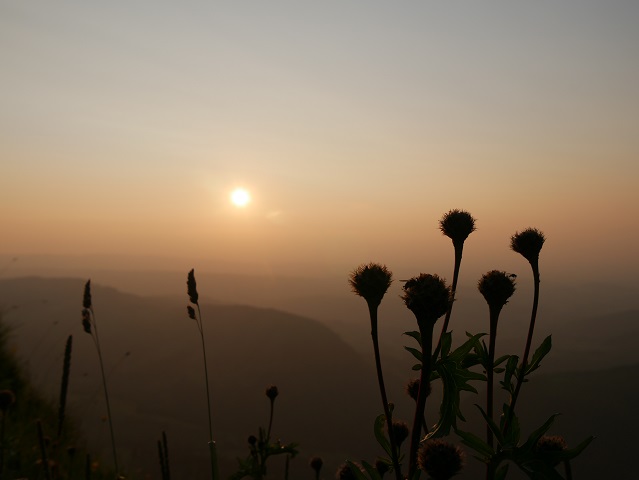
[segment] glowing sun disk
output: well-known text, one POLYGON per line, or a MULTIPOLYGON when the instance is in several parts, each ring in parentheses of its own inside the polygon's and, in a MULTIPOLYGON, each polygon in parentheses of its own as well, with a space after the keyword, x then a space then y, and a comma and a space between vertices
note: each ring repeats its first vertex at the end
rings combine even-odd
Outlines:
POLYGON ((234 206, 238 207, 245 207, 251 201, 251 197, 248 191, 242 188, 238 188, 233 190, 230 196, 231 201, 234 206))

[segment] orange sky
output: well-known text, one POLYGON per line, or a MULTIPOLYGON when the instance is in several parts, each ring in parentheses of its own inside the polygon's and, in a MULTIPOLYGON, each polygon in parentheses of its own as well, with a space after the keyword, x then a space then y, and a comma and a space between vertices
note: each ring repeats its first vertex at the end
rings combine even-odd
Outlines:
POLYGON ((72 4, 38 5, 13 0, 0 4, 0 184, 1 254, 5 259, 33 254, 150 256, 224 265, 228 269, 291 272, 304 267, 314 274, 341 272, 369 259, 421 271, 438 266, 451 247, 437 230, 437 219, 450 208, 468 209, 479 221, 466 255, 476 270, 519 267, 518 260, 507 248, 509 236, 530 225, 542 229, 549 239, 544 251, 549 270, 562 276, 629 276, 639 268, 636 240, 639 236, 639 123, 638 4, 633 2, 576 2, 480 5, 476 2, 430 5, 414 2, 393 6, 375 2, 366 5, 283 2, 220 5, 138 3, 134 6, 72 4), (248 188, 254 200, 243 210, 230 205, 229 193, 237 186, 248 188))

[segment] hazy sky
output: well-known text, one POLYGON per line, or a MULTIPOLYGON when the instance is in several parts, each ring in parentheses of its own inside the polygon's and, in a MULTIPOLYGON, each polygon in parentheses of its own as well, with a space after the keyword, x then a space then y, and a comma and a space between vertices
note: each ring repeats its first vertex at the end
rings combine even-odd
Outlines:
POLYGON ((451 208, 468 209, 478 220, 478 228, 466 250, 477 269, 509 268, 522 262, 507 250, 509 235, 530 225, 542 229, 549 239, 544 251, 548 269, 560 275, 627 275, 639 269, 639 1, 400 1, 64 2, 0 1, 0 254, 11 256, 35 254, 122 255, 182 258, 243 270, 291 272, 302 266, 314 272, 337 273, 371 259, 424 272, 452 251, 437 229, 438 217, 451 208), (254 201, 242 210, 229 204, 229 194, 236 185, 249 189, 254 201))

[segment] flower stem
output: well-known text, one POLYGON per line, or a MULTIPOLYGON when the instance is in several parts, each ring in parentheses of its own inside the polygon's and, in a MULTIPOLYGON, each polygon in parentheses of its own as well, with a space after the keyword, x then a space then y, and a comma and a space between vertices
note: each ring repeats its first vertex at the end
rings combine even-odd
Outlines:
POLYGON ((521 365, 521 369, 514 392, 511 398, 510 407, 508 410, 508 415, 504 425, 504 432, 507 431, 513 418, 516 404, 524 379, 524 373, 526 369, 529 355, 531 347, 538 307, 540 284, 540 277, 538 265, 536 261, 531 263, 533 273, 534 285, 534 293, 531 317, 527 339, 521 365))
MULTIPOLYGON (((488 356, 488 364, 486 365, 487 385, 487 415, 489 419, 493 419, 494 408, 493 404, 494 398, 494 368, 495 348, 498 318, 500 312, 496 308, 492 307, 490 309, 490 332, 488 356)), ((487 437, 487 442, 490 447, 493 447, 493 433, 488 423, 486 427, 487 437)))
POLYGON ((196 303, 198 312, 197 319, 197 324, 201 339, 203 355, 204 370, 207 400, 208 425, 209 427, 209 445, 212 473, 212 480, 219 480, 219 472, 217 462, 216 446, 213 437, 210 394, 208 368, 207 363, 205 343, 201 313, 199 303, 196 303))
POLYGON ((418 321, 421 336, 422 358, 422 365, 420 379, 420 385, 412 427, 409 460, 409 471, 408 478, 412 479, 417 466, 417 451, 420 443, 421 435, 421 427, 424 420, 424 414, 431 371, 432 362, 433 324, 426 326, 424 321, 418 321))
POLYGON ((368 302, 367 301, 371 323, 371 335, 373 344, 377 375, 381 398, 382 400, 384 413, 387 421, 387 428, 391 446, 391 458, 396 477, 396 480, 401 480, 403 479, 399 464, 398 455, 398 451, 395 439, 394 432, 392 425, 392 418, 387 398, 384 382, 381 364, 381 359, 378 338, 378 307, 368 302))
POLYGON ((453 277, 451 288, 451 300, 450 305, 447 311, 437 345, 433 354, 435 361, 440 352, 443 335, 447 332, 451 316, 455 298, 457 285, 463 252, 463 242, 454 242, 455 258, 453 277))
POLYGON ((120 473, 118 464, 112 417, 110 405, 110 401, 107 386, 103 360, 101 352, 97 322, 93 308, 90 307, 91 316, 93 321, 93 331, 96 333, 91 335, 94 341, 99 359, 103 387, 107 411, 107 416, 109 425, 113 458, 114 462, 116 477, 117 478, 120 473))

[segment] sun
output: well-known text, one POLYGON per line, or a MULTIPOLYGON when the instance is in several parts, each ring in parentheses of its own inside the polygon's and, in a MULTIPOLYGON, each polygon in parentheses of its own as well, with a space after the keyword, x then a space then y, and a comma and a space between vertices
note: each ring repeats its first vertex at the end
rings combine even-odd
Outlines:
POLYGON ((231 192, 230 196, 230 200, 233 205, 239 208, 246 207, 250 203, 251 199, 250 193, 246 189, 242 188, 236 188, 231 192))

